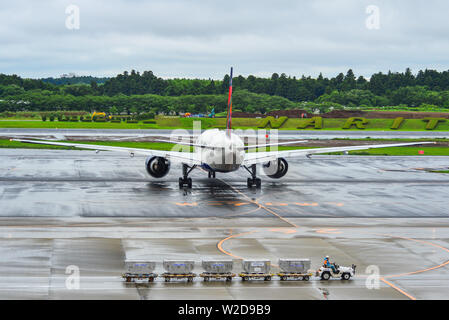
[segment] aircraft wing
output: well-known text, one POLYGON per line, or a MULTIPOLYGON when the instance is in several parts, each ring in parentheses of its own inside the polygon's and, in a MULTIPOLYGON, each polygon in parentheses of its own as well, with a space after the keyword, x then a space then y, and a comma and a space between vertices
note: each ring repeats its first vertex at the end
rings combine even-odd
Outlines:
POLYGON ((306 157, 314 154, 318 154, 349 151, 370 149, 379 148, 396 147, 417 145, 428 144, 434 144, 437 142, 412 142, 408 143, 386 144, 353 146, 343 147, 314 148, 312 149, 302 149, 281 151, 267 152, 251 152, 245 154, 244 165, 250 165, 259 163, 263 163, 274 160, 278 158, 306 157))
POLYGON ((260 148, 264 148, 268 147, 284 145, 301 143, 305 143, 307 141, 305 140, 300 140, 296 141, 282 142, 268 144, 256 145, 252 145, 243 147, 244 150, 256 149, 260 148))
POLYGON ((204 149, 221 150, 225 148, 221 147, 217 147, 205 145, 194 143, 179 141, 163 140, 159 139, 154 141, 166 143, 175 144, 193 147, 196 147, 204 149))
POLYGON ((80 148, 85 149, 89 149, 99 151, 108 151, 128 153, 128 154, 133 155, 137 154, 147 156, 154 156, 163 157, 169 159, 170 161, 183 163, 191 165, 198 164, 196 165, 201 165, 201 159, 198 158, 197 154, 188 152, 178 152, 158 150, 139 148, 133 148, 110 146, 101 145, 85 144, 65 142, 57 142, 41 140, 10 139, 12 141, 16 141, 26 143, 62 146, 80 148))

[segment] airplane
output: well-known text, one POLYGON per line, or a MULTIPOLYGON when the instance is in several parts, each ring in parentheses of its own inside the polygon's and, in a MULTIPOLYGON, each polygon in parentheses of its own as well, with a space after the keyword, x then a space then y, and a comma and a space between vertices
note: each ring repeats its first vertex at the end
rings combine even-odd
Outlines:
POLYGON ((416 142, 389 144, 318 148, 278 151, 252 152, 245 152, 250 150, 304 142, 303 140, 299 141, 249 145, 245 145, 243 139, 232 131, 232 87, 233 69, 231 66, 228 98, 226 126, 226 130, 212 129, 206 130, 197 137, 196 141, 190 142, 158 140, 158 141, 176 144, 194 148, 194 152, 165 151, 139 148, 132 148, 98 145, 58 142, 43 140, 11 139, 13 141, 28 143, 63 146, 104 151, 126 152, 132 156, 138 154, 147 156, 145 163, 146 170, 152 177, 160 179, 167 175, 173 162, 182 164, 182 175, 179 179, 179 188, 192 188, 192 179, 188 176, 196 167, 208 172, 208 178, 215 178, 217 172, 222 173, 234 172, 244 167, 251 177, 247 179, 247 188, 261 188, 261 179, 257 177, 257 165, 261 163, 265 173, 269 178, 278 179, 286 175, 288 171, 288 165, 287 158, 304 157, 309 157, 313 154, 321 154, 335 152, 344 152, 356 150, 429 144, 435 144, 435 142, 416 142))

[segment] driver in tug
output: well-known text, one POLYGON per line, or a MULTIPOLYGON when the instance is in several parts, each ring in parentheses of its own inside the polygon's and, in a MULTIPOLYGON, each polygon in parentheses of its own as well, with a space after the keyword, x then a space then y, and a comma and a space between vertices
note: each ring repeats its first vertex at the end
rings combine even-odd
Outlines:
POLYGON ((338 273, 337 269, 336 269, 335 265, 330 263, 329 256, 326 256, 324 259, 324 261, 323 266, 327 268, 331 268, 333 272, 334 273, 338 273))

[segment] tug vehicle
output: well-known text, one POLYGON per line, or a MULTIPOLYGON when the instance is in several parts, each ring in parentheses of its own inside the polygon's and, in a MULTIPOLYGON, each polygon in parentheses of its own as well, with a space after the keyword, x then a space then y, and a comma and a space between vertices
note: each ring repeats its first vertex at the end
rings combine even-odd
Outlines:
POLYGON ((334 268, 330 267, 322 266, 317 270, 315 276, 320 277, 322 281, 323 280, 328 280, 332 278, 339 278, 342 280, 348 280, 355 275, 356 265, 352 264, 351 267, 341 266, 340 266, 335 263, 334 263, 332 264, 334 268))

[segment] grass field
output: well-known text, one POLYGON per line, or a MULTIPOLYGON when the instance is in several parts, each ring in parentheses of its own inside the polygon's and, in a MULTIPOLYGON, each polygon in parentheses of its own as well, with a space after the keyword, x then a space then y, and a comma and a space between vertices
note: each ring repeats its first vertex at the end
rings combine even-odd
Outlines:
MULTIPOLYGON (((430 156, 449 156, 449 147, 419 146, 417 147, 412 146, 408 147, 395 147, 348 152, 351 155, 377 155, 400 156, 418 156, 420 150, 423 150, 425 155, 430 156)), ((172 150, 174 144, 164 143, 141 142, 105 141, 98 141, 96 142, 77 142, 75 143, 94 144, 112 146, 135 148, 140 148, 162 150, 172 150)), ((5 140, 0 140, 0 148, 8 148, 41 149, 51 149, 70 150, 75 148, 60 146, 34 144, 5 140)), ((278 151, 287 150, 303 149, 307 147, 295 147, 279 146, 278 151)), ((343 154, 341 153, 331 153, 334 154, 343 154)), ((266 151, 270 151, 268 147, 266 151)))
MULTIPOLYGON (((123 123, 97 122, 66 122, 52 121, 54 122, 46 121, 35 121, 31 120, 27 121, 21 121, 10 120, 6 121, 0 121, 0 128, 38 128, 61 129, 148 129, 161 128, 155 124, 149 124, 137 123, 137 124, 122 122, 123 123)), ((168 129, 173 129, 172 127, 168 127, 168 129)))
MULTIPOLYGON (((367 119, 369 122, 365 125, 366 129, 358 129, 354 127, 350 129, 345 129, 345 131, 350 130, 356 130, 381 131, 385 130, 390 131, 426 131, 426 122, 420 119, 405 119, 400 128, 396 130, 390 129, 393 123, 394 119, 367 119)), ((335 119, 327 118, 323 120, 323 128, 318 130, 341 130, 347 119, 335 119)), ((302 123, 307 120, 299 119, 288 119, 285 125, 294 128, 298 127, 300 123, 302 123)), ((439 123, 435 130, 436 131, 449 131, 449 121, 444 121, 446 122, 439 123)), ((313 128, 308 128, 304 130, 317 130, 313 128)))
MULTIPOLYGON (((217 127, 222 128, 226 126, 226 119, 222 118, 216 118, 212 119, 204 118, 193 118, 161 117, 156 120, 157 124, 145 124, 141 122, 136 124, 123 122, 119 123, 83 122, 70 122, 27 120, 0 120, 0 128, 47 128, 70 129, 174 129, 178 128, 185 129, 193 129, 193 121, 201 121, 201 129, 208 129, 217 127)), ((358 129, 354 127, 345 130, 389 131, 393 123, 394 119, 369 119, 365 129, 358 129)), ((391 131, 425 131, 426 122, 420 119, 406 119, 398 130, 391 131)), ((245 118, 235 118, 232 120, 233 128, 238 129, 257 129, 261 119, 245 118)), ((303 130, 341 130, 347 119, 329 119, 323 119, 323 129, 315 129, 310 127, 303 130)), ((287 120, 280 130, 295 130, 307 120, 303 119, 294 119, 292 118, 287 120)), ((435 131, 449 131, 449 120, 438 124, 435 131)))

